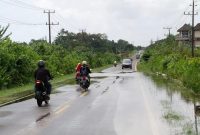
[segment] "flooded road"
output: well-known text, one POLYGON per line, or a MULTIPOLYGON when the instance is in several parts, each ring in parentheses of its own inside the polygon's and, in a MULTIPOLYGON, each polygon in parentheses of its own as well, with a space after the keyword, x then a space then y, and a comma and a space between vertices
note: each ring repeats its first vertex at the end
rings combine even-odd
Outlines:
POLYGON ((150 90, 152 94, 155 98, 155 102, 160 102, 162 118, 167 125, 169 130, 170 135, 198 135, 200 126, 199 121, 200 114, 199 111, 200 100, 200 96, 194 94, 192 91, 185 88, 178 83, 173 82, 175 81, 163 79, 161 77, 153 76, 154 77, 149 77, 147 78, 152 80, 155 86, 150 90))
POLYGON ((3 135, 81 135, 198 135, 199 119, 198 115, 195 115, 195 108, 199 105, 198 98, 194 96, 187 90, 158 77, 152 77, 127 69, 122 71, 120 65, 117 67, 113 67, 106 70, 101 73, 93 73, 91 76, 94 83, 90 87, 88 92, 81 92, 79 86, 66 86, 58 88, 57 93, 51 96, 51 102, 49 106, 45 106, 38 108, 34 99, 31 99, 23 102, 10 105, 0 108, 0 134, 3 135))

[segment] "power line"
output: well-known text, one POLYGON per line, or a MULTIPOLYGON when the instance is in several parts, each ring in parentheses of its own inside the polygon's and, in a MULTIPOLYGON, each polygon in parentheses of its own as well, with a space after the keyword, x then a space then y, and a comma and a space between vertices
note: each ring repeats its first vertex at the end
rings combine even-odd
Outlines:
POLYGON ((0 2, 2 2, 6 4, 18 7, 31 10, 39 11, 48 10, 44 8, 43 8, 30 4, 17 0, 10 0, 8 1, 4 0, 0 0, 0 2))
POLYGON ((32 9, 39 10, 44 10, 44 8, 42 8, 29 4, 19 0, 11 0, 9 1, 13 1, 13 2, 18 4, 21 5, 32 8, 32 9))
POLYGON ((171 35, 171 31, 172 27, 165 27, 162 29, 165 29, 169 31, 168 37, 169 36, 171 35))
POLYGON ((51 17, 55 20, 59 21, 61 27, 65 29, 68 28, 68 27, 64 21, 60 19, 56 16, 51 17))
POLYGON ((63 23, 65 27, 70 27, 68 26, 66 25, 68 24, 74 28, 78 30, 79 28, 72 23, 71 23, 64 18, 59 12, 57 17, 56 15, 56 18, 63 23), (66 22, 67 22, 67 23, 66 24, 66 22))
POLYGON ((196 5, 195 5, 195 1, 193 0, 193 1, 192 5, 189 6, 192 6, 192 13, 188 12, 189 13, 184 12, 184 15, 191 15, 192 17, 192 57, 194 57, 194 18, 195 20, 194 16, 198 14, 198 12, 195 13, 195 6, 198 6, 196 5))
POLYGON ((24 22, 12 19, 5 17, 0 16, 0 20, 6 23, 12 24, 25 25, 46 25, 43 23, 32 23, 24 22))
POLYGON ((35 10, 35 9, 28 7, 17 4, 12 2, 13 1, 8 1, 0 0, 0 2, 2 2, 6 4, 11 5, 17 7, 31 10, 35 10))
MULTIPOLYGON (((180 12, 178 12, 176 19, 173 19, 173 20, 170 24, 169 26, 171 26, 177 30, 178 28, 179 27, 184 24, 181 23, 188 21, 187 20, 189 19, 182 13, 182 9, 180 12)), ((191 6, 186 6, 183 10, 185 11, 189 11, 190 7, 191 6)))
MULTIPOLYGON (((61 30, 56 29, 58 28, 52 27, 52 28, 53 33, 57 33, 61 30)), ((58 34, 52 34, 52 39, 56 39, 56 38, 58 34)))
POLYGON ((48 23, 45 24, 49 26, 49 42, 51 45, 51 26, 54 25, 59 25, 59 21, 57 24, 52 23, 54 22, 51 23, 51 13, 55 13, 55 9, 54 11, 47 10, 49 11, 45 11, 43 12, 48 14, 48 23))

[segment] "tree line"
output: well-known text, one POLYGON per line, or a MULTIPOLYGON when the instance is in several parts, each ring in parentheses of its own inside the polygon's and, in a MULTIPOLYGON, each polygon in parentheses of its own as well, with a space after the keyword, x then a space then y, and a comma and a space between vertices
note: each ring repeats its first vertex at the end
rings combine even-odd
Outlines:
POLYGON ((21 43, 13 41, 9 38, 9 35, 4 35, 8 27, 0 27, 0 88, 5 87, 9 87, 27 84, 28 83, 33 82, 33 75, 34 71, 37 67, 38 60, 43 59, 53 76, 59 76, 67 74, 73 73, 76 65, 83 60, 87 60, 91 68, 101 67, 105 65, 112 64, 114 60, 119 61, 120 59, 119 54, 122 52, 128 53, 132 52, 135 48, 133 45, 124 40, 120 40, 117 42, 109 40, 105 34, 92 34, 84 32, 77 33, 69 32, 63 29, 59 32, 52 45, 43 39, 39 40, 32 40, 28 43, 21 43))

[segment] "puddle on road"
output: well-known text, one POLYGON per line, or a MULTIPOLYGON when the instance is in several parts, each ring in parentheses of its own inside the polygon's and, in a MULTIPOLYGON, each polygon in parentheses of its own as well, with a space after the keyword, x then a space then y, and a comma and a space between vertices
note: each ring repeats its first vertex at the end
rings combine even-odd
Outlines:
POLYGON ((100 78, 115 77, 134 77, 136 72, 120 72, 116 73, 93 73, 91 74, 91 78, 100 78))
POLYGON ((6 117, 12 115, 12 112, 10 111, 0 111, 0 119, 2 117, 6 117))
POLYGON ((47 113, 41 116, 37 119, 36 118, 36 122, 37 122, 41 121, 47 117, 49 117, 51 113, 49 113, 51 112, 47 113))
POLYGON ((150 90, 151 95, 155 96, 155 100, 160 103, 161 111, 162 109, 162 114, 161 118, 163 122, 164 122, 168 125, 170 133, 170 135, 198 135, 200 134, 199 129, 200 131, 200 96, 196 95, 193 94, 193 92, 187 89, 171 80, 167 80, 162 78, 158 76, 147 76, 156 84, 155 88, 150 90))
POLYGON ((93 76, 95 77, 90 77, 95 80, 99 80, 107 78, 106 76, 93 76))

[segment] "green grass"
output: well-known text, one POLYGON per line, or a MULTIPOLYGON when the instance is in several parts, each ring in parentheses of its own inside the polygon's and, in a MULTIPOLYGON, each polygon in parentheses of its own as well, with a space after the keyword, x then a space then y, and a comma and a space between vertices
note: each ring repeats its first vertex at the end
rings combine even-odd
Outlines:
POLYGON ((169 122, 178 121, 182 120, 185 118, 183 116, 176 112, 172 110, 172 108, 170 102, 166 100, 162 100, 161 103, 161 104, 163 107, 165 111, 163 115, 163 118, 169 122))
POLYGON ((184 119, 183 118, 183 117, 177 113, 173 111, 167 111, 169 112, 165 113, 163 117, 168 121, 174 121, 172 120, 177 121, 184 119))
MULTIPOLYGON (((0 104, 6 103, 7 102, 12 101, 17 99, 34 93, 34 83, 30 83, 32 84, 23 85, 25 86, 15 87, 13 88, 0 90, 0 104)), ((69 75, 64 75, 60 77, 56 78, 53 80, 51 82, 53 86, 53 88, 54 88, 67 84, 75 84, 74 75, 75 74, 71 74, 69 75)))
POLYGON ((194 129, 194 125, 192 121, 190 122, 188 122, 184 124, 182 130, 183 130, 182 135, 197 135, 197 134, 194 129))
MULTIPOLYGON (((8 88, 10 89, 4 89, 0 90, 0 105, 20 98, 31 94, 34 94, 34 81, 33 83, 18 87, 8 88)), ((74 84, 76 83, 74 77, 75 72, 74 74, 73 72, 73 74, 65 75, 55 78, 51 81, 51 83, 53 87, 53 90, 54 92, 55 88, 68 84, 74 84)), ((106 65, 108 66, 105 66, 98 68, 93 69, 92 73, 93 72, 100 72, 105 69, 111 67, 111 65, 106 65)))

